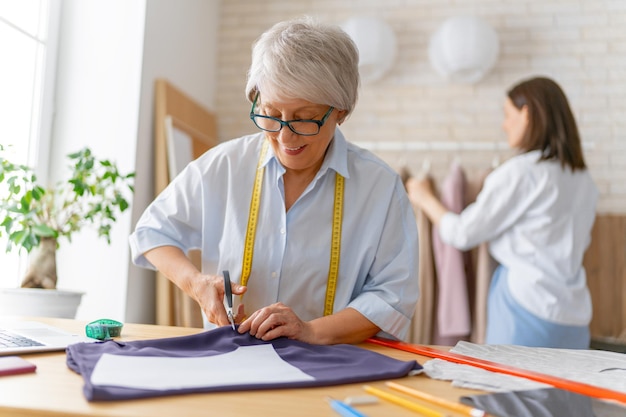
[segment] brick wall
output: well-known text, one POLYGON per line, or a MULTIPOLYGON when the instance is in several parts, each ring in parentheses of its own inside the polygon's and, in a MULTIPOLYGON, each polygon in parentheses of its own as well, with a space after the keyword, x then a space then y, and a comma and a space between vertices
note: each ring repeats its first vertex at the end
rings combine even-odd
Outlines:
POLYGON ((261 1, 228 0, 221 2, 220 31, 216 109, 220 141, 256 131, 248 117, 249 105, 244 96, 245 79, 250 60, 251 44, 263 31, 278 21, 308 14, 332 23, 340 23, 354 16, 376 16, 385 20, 394 31, 398 46, 397 62, 383 79, 362 86, 356 110, 342 128, 348 139, 371 149, 394 167, 406 166, 416 173, 427 163, 436 179, 444 177, 452 160, 458 159, 470 175, 510 156, 501 127, 503 102, 506 90, 520 79, 535 75, 550 76, 560 83, 568 97, 578 120, 588 164, 601 193, 599 211, 605 213, 626 213, 626 0, 620 0, 365 0, 290 0, 267 0, 261 1), (500 55, 494 69, 476 85, 454 85, 443 80, 430 66, 427 52, 429 38, 445 19, 457 15, 475 15, 483 18, 493 26, 500 38, 500 55))

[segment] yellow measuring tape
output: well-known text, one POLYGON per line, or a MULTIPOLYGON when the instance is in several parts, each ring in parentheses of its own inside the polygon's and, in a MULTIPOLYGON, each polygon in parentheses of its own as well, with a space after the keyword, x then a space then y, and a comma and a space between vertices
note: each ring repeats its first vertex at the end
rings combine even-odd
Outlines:
POLYGON ((335 174, 335 189, 333 215, 333 219, 330 260, 327 285, 326 292, 324 314, 325 316, 333 313, 333 307, 339 267, 341 244, 342 223, 343 205, 344 177, 337 173, 335 174))
POLYGON ((255 177, 249 212, 249 216, 245 241, 242 271, 241 281, 241 285, 246 286, 251 272, 255 238, 258 219, 263 176, 264 176, 264 168, 262 164, 268 149, 268 141, 264 139, 258 162, 255 177))
MULTIPOLYGON (((333 313, 333 309, 339 266, 341 247, 342 220, 343 212, 344 177, 336 172, 334 197, 333 220, 331 243, 330 261, 324 308, 324 315, 329 315, 333 313)), ((251 200, 244 250, 241 283, 244 287, 247 284, 251 271, 254 249, 256 230, 257 225, 264 172, 263 161, 267 152, 268 145, 268 141, 264 140, 258 161, 251 200)))

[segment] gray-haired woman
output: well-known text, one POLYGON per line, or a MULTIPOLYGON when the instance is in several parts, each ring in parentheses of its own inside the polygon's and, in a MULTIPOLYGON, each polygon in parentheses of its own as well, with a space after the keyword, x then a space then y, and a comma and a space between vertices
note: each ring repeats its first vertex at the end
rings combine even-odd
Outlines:
POLYGON ((380 332, 404 340, 418 296, 416 225, 412 209, 399 176, 380 159, 346 141, 338 126, 346 120, 356 104, 359 82, 357 49, 347 34, 338 27, 322 24, 308 18, 278 23, 258 39, 254 46, 246 90, 251 106, 249 116, 261 132, 222 143, 191 163, 146 210, 130 239, 135 264, 158 269, 200 304, 208 323, 223 325, 229 324, 223 304, 224 290, 222 271, 228 269, 233 280, 232 291, 236 296, 238 331, 265 340, 286 337, 316 344, 357 343, 380 332), (202 271, 198 271, 183 254, 194 247, 202 250, 202 271))

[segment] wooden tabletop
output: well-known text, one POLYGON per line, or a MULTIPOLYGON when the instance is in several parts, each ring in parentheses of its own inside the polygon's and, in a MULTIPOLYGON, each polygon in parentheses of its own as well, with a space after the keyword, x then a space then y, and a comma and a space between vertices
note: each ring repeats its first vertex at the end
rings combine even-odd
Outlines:
MULTIPOLYGON (((144 416, 157 417, 161 416, 174 417, 214 416, 229 417, 243 416, 302 417, 337 417, 337 413, 332 410, 324 398, 330 397, 342 400, 349 396, 365 395, 361 384, 350 384, 328 387, 179 395, 146 399, 105 402, 88 402, 82 393, 83 379, 67 367, 65 352, 22 355, 37 366, 37 373, 0 377, 0 416, 113 416, 117 417, 144 416)), ((449 382, 433 380, 424 375, 420 375, 394 380, 405 385, 456 402, 460 396, 474 394, 478 391, 453 388, 449 382)), ((138 340, 189 335, 199 332, 203 329, 134 324, 124 324, 121 340, 138 340)), ((410 416, 414 417, 420 414, 381 400, 376 404, 355 407, 361 412, 370 417, 410 416)), ((402 360, 415 359, 423 365, 429 358, 381 346, 366 343, 359 346, 402 360)), ((66 319, 37 319, 44 322, 78 333, 84 333, 85 322, 66 319)), ((451 416, 462 416, 433 405, 427 406, 451 416)), ((382 380, 368 385, 389 391, 382 380)), ((394 393, 405 398, 411 398, 400 393, 394 393)))

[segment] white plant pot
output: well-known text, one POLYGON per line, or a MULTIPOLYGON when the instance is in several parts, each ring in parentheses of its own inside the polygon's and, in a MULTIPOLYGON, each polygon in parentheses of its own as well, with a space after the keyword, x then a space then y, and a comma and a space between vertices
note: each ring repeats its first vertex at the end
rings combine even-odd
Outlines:
POLYGON ((31 316, 44 317, 67 318, 75 318, 79 306, 84 293, 66 290, 50 289, 26 288, 0 288, 0 316, 31 316))

